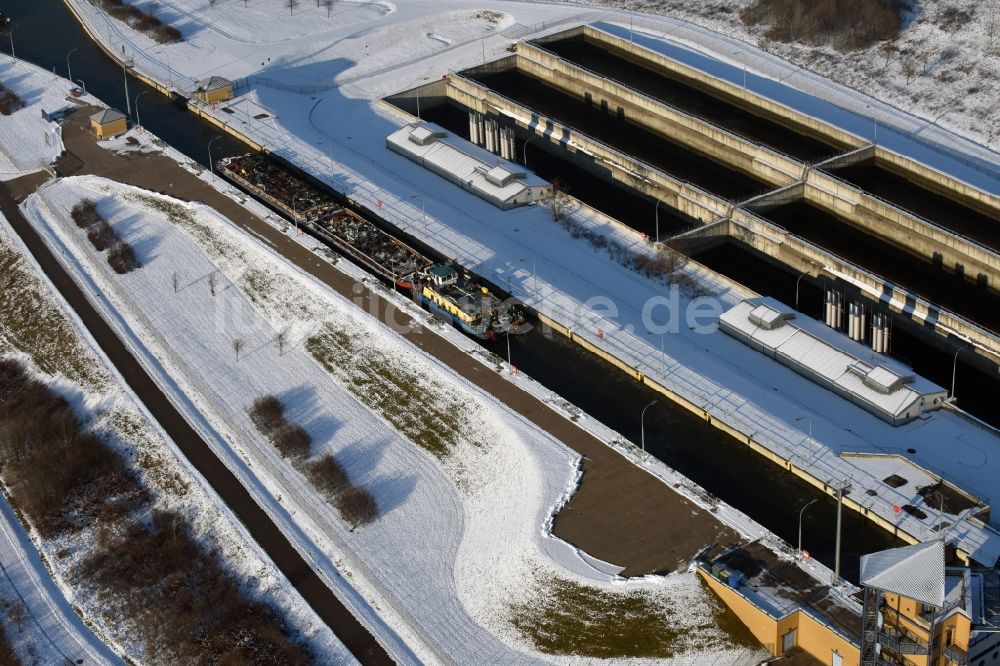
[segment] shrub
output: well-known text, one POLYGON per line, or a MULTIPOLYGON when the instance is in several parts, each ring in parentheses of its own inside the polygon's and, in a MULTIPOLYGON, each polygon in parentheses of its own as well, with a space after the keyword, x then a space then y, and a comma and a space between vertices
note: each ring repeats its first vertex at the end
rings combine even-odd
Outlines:
POLYGON ((89 228, 87 235, 88 239, 97 251, 103 251, 111 247, 117 243, 118 239, 113 229, 108 222, 104 220, 100 220, 89 228))
POLYGON ((95 202, 90 199, 84 199, 77 203, 71 210, 71 217, 79 228, 86 228, 100 220, 100 216, 97 211, 95 202))
POLYGON ((134 619, 149 644, 147 659, 151 662, 238 664, 309 664, 312 660, 307 651, 290 643, 281 620, 268 606, 247 598, 213 551, 201 548, 189 532, 182 517, 172 512, 155 511, 150 527, 135 520, 80 565, 80 573, 112 591, 119 606, 116 610, 134 619))
POLYGON ((326 454, 308 465, 306 473, 309 480, 328 500, 333 501, 350 485, 349 478, 342 465, 331 454, 326 454))
POLYGON ((889 40, 897 37, 903 26, 903 13, 911 8, 907 0, 756 0, 741 12, 741 19, 748 25, 767 25, 766 38, 787 42, 797 41, 818 45, 828 45, 845 49, 856 49, 865 48, 879 41, 889 40))
POLYGON ((134 251, 128 242, 118 242, 113 246, 108 254, 108 262, 115 272, 119 274, 125 274, 139 267, 134 251))
POLYGON ((272 440, 273 444, 276 446, 283 456, 290 457, 308 457, 311 441, 311 437, 305 429, 298 425, 294 424, 285 424, 274 433, 272 440))
POLYGON ((370 492, 363 488, 354 485, 346 487, 337 497, 336 505, 343 519, 352 525, 352 530, 361 525, 373 522, 379 515, 378 506, 370 492))
POLYGON ((10 115, 24 106, 22 101, 17 94, 0 84, 0 114, 5 115, 10 115))
POLYGON ((254 402, 249 412, 252 421, 257 429, 263 434, 270 436, 270 433, 276 430, 285 424, 285 420, 282 405, 278 398, 273 395, 267 395, 259 398, 254 402))

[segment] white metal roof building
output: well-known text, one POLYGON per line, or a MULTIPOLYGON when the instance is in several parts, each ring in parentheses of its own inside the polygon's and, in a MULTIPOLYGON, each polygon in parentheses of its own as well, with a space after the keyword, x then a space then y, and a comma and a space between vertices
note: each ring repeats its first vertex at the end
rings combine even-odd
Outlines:
POLYGON ((810 318, 797 319, 794 311, 772 297, 745 299, 720 316, 720 329, 801 374, 830 389, 873 414, 894 425, 901 425, 943 405, 947 397, 945 389, 921 377, 914 375, 910 369, 886 357, 864 352, 866 348, 843 335, 810 318))
POLYGON ((407 125, 386 138, 389 149, 406 157, 495 205, 503 210, 541 200, 548 196, 550 191, 549 183, 515 164, 499 157, 433 124, 420 122, 407 125))
POLYGON ((860 557, 860 581, 862 585, 903 596, 939 608, 944 607, 946 599, 945 550, 943 540, 935 540, 926 542, 890 549, 860 557))

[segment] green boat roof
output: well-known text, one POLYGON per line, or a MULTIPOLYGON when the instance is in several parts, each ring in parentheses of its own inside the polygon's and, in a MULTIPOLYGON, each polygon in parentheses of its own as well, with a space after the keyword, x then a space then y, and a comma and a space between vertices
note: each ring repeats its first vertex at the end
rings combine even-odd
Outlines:
POLYGON ((456 274, 456 270, 452 267, 447 265, 435 265, 431 270, 431 274, 437 277, 449 277, 456 274))

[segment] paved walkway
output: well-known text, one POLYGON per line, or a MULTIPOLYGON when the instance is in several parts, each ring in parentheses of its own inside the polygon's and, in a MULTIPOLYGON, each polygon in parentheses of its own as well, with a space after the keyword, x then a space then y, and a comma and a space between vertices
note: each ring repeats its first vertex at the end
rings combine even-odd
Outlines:
MULTIPOLYGON (((624 567, 623 575, 643 575, 654 571, 673 570, 679 561, 685 561, 706 544, 737 542, 738 535, 706 512, 540 401, 487 368, 433 333, 417 325, 406 336, 413 344, 447 364, 450 368, 585 457, 582 485, 555 520, 554 533, 596 558, 624 567)), ((58 167, 60 175, 93 174, 184 199, 204 202, 267 243, 292 262, 350 300, 357 298, 357 281, 332 266, 186 170, 170 158, 156 154, 133 153, 123 157, 96 145, 87 128, 87 110, 78 111, 65 121, 63 137, 68 153, 58 167)), ((364 308, 384 321, 391 321, 408 329, 409 315, 365 288, 361 297, 364 308)))

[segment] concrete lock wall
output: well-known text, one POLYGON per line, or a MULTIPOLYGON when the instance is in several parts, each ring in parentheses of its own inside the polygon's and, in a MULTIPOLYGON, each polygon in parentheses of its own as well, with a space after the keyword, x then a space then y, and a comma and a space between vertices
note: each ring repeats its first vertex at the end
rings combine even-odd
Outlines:
POLYGON ((935 307, 918 296, 799 237, 789 233, 784 229, 745 210, 737 208, 733 213, 730 227, 732 237, 796 270, 818 277, 824 275, 853 284, 870 299, 879 302, 946 338, 951 337, 967 340, 976 353, 993 363, 1000 363, 1000 337, 951 312, 935 307))
POLYGON ((792 109, 739 86, 717 78, 619 37, 608 34, 592 26, 584 26, 583 34, 590 40, 633 62, 661 71, 712 94, 719 95, 743 108, 790 128, 823 138, 845 148, 855 148, 864 145, 867 141, 850 133, 830 125, 822 121, 792 109))
POLYGON ((928 262, 941 263, 946 270, 956 273, 956 266, 961 266, 966 279, 976 283, 978 275, 985 275, 989 288, 1000 291, 1000 255, 988 248, 915 216, 875 197, 858 188, 822 171, 811 170, 807 175, 805 199, 820 208, 837 215, 874 236, 881 238, 928 262))
POLYGON ((874 154, 876 160, 879 164, 905 178, 913 180, 933 191, 995 218, 1000 222, 1000 197, 986 192, 907 157, 886 149, 877 145, 874 154))
POLYGON ((677 179, 647 164, 620 152, 602 143, 535 112, 520 104, 498 94, 477 82, 458 75, 450 75, 447 80, 447 93, 449 98, 462 105, 482 113, 499 115, 511 119, 522 129, 536 136, 565 147, 571 157, 579 154, 578 164, 589 168, 596 162, 614 179, 637 191, 657 199, 696 219, 707 222, 716 219, 727 211, 729 203, 688 183, 677 179))
POLYGON ((522 43, 518 48, 516 68, 576 98, 589 101, 594 106, 608 109, 609 114, 616 111, 626 120, 713 159, 776 186, 782 185, 799 177, 805 167, 803 163, 769 148, 755 143, 609 79, 588 71, 530 43, 522 43))

